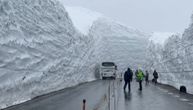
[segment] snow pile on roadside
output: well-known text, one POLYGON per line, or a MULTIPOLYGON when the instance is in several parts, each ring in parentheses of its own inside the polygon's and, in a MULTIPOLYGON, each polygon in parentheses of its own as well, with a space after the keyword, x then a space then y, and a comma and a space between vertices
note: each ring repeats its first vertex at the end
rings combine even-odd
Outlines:
POLYGON ((1 53, 0 58, 0 108, 2 108, 25 101, 37 96, 53 91, 77 84, 81 82, 89 81, 94 79, 94 75, 89 72, 85 71, 85 69, 89 69, 84 64, 89 60, 88 58, 90 49, 93 43, 92 38, 83 35, 76 31, 67 13, 64 8, 60 3, 53 0, 1 0, 0 3, 0 52, 1 53))
POLYGON ((149 55, 148 63, 147 67, 152 69, 151 72, 153 69, 157 69, 158 72, 160 77, 159 76, 159 81, 162 83, 171 85, 179 89, 182 85, 186 86, 188 90, 188 92, 193 94, 193 86, 192 88, 193 82, 192 83, 193 75, 193 43, 192 45, 193 39, 193 22, 184 32, 182 35, 173 35, 168 38, 163 46, 160 46, 160 44, 156 44, 152 42, 149 45, 148 53, 149 55))

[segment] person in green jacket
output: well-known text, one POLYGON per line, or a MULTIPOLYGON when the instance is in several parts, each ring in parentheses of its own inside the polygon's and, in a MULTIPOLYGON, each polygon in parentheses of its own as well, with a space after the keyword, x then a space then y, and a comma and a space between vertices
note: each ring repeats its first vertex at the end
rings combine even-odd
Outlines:
POLYGON ((137 75, 137 79, 139 83, 139 90, 142 91, 142 83, 144 76, 144 74, 141 69, 139 69, 137 75))

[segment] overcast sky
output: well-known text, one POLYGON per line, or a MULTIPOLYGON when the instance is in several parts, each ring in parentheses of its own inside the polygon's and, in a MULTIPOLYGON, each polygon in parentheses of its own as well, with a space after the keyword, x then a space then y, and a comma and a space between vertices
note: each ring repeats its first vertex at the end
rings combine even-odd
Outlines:
POLYGON ((184 29, 189 26, 190 21, 190 17, 192 13, 193 15, 193 0, 60 0, 63 1, 64 5, 71 6, 79 6, 93 10, 101 13, 108 17, 109 17, 126 25, 136 28, 145 32, 183 32, 184 29))

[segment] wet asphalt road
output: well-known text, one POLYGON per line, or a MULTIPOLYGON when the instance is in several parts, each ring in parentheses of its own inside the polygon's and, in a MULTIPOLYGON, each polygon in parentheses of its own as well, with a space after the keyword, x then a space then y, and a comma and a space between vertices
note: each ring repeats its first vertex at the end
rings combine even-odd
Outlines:
POLYGON ((82 100, 85 99, 87 100, 86 106, 86 110, 109 110, 109 106, 112 110, 193 110, 193 101, 192 97, 188 97, 185 95, 181 95, 177 92, 175 91, 171 91, 170 88, 165 88, 161 86, 155 86, 151 84, 147 85, 143 84, 143 90, 142 92, 138 91, 138 83, 134 82, 132 82, 131 86, 132 90, 130 93, 126 91, 125 93, 122 88, 123 87, 123 83, 122 83, 118 80, 114 81, 112 80, 108 80, 104 81, 100 80, 88 83, 82 84, 78 86, 66 89, 53 93, 43 96, 37 98, 22 104, 18 105, 5 109, 6 110, 82 110, 82 100))
POLYGON ((143 84, 143 90, 142 92, 138 90, 138 83, 135 82, 131 84, 132 88, 131 93, 127 92, 124 92, 121 88, 120 90, 118 104, 118 110, 193 110, 193 101, 192 96, 188 98, 184 94, 180 94, 179 92, 170 90, 173 88, 164 88, 158 85, 156 86, 152 84, 147 85, 143 84))
POLYGON ((106 97, 107 91, 107 86, 108 86, 110 82, 108 81, 95 81, 93 82, 82 84, 78 86, 62 90, 58 92, 49 94, 44 96, 39 97, 25 103, 18 105, 5 109, 6 110, 82 110, 82 103, 83 99, 85 99, 87 100, 86 107, 87 110, 96 110, 102 106, 104 106, 105 102, 107 102, 107 95, 106 97))

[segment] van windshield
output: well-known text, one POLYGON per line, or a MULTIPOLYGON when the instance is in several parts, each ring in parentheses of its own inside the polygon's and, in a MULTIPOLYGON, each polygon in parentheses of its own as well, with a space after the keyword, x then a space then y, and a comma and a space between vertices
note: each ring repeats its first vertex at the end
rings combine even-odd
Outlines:
POLYGON ((103 61, 102 66, 114 66, 116 65, 112 62, 104 62, 103 61))

